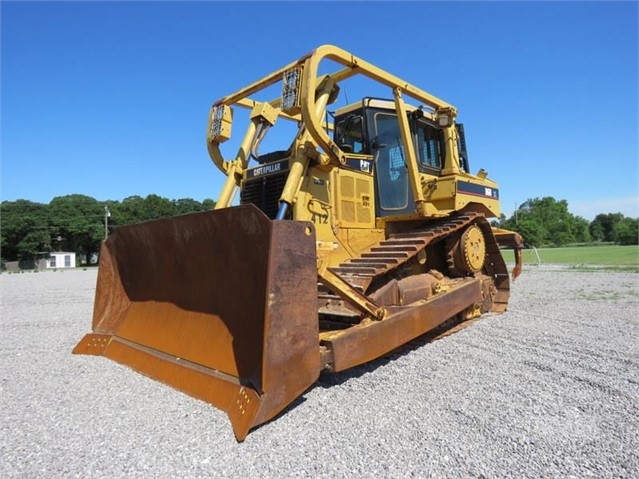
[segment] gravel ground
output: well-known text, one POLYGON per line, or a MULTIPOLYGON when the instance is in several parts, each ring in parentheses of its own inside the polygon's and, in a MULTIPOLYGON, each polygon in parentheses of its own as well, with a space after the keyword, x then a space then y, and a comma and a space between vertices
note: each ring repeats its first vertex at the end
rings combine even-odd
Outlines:
POLYGON ((1 306, 0 341, 1 393, 0 477, 50 478, 55 477, 180 477, 332 477, 536 477, 639 477, 639 274, 601 271, 585 272, 549 265, 529 268, 514 285, 508 313, 488 316, 469 328, 431 344, 337 375, 324 377, 281 417, 253 431, 242 444, 236 442, 225 413, 103 358, 71 355, 72 346, 89 330, 96 270, 0 275, 1 306))

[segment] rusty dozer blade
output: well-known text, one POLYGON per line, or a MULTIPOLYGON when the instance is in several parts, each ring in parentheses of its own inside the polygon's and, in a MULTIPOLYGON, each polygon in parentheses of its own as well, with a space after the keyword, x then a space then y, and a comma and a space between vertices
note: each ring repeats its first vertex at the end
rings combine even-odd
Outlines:
POLYGON ((72 352, 105 356, 215 406, 228 414, 237 440, 242 441, 251 428, 273 418, 317 380, 320 372, 317 311, 317 278, 314 230, 311 223, 288 221, 271 221, 253 205, 247 205, 149 222, 119 228, 102 244, 91 333, 82 339, 72 352))

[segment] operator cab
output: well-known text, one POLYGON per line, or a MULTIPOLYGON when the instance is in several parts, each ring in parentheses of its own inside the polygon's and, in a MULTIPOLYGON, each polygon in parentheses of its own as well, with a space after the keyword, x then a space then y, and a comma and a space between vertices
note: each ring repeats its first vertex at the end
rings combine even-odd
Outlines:
MULTIPOLYGON (((364 98, 361 103, 353 104, 340 109, 335 112, 334 142, 347 154, 371 155, 373 164, 372 173, 375 177, 376 213, 377 217, 409 214, 415 211, 414 200, 410 185, 404 149, 401 143, 401 136, 397 115, 393 101, 374 98, 364 98)), ((410 128, 417 155, 419 173, 440 177, 446 157, 446 148, 443 132, 429 113, 408 104, 410 128)), ((457 124, 460 140, 459 148, 462 170, 468 172, 468 165, 463 130, 463 125, 457 124)))

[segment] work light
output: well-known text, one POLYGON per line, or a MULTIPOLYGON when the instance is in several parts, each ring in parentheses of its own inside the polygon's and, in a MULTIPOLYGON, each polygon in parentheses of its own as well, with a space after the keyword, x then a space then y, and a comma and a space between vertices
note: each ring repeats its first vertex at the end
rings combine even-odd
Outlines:
POLYGON ((210 141, 214 141, 220 143, 229 139, 231 135, 232 115, 232 109, 227 105, 214 105, 211 111, 209 137, 210 135, 210 141))
POLYGON ((282 100, 281 105, 282 111, 293 115, 299 111, 300 103, 300 87, 302 72, 302 68, 298 66, 284 72, 282 83, 282 100))

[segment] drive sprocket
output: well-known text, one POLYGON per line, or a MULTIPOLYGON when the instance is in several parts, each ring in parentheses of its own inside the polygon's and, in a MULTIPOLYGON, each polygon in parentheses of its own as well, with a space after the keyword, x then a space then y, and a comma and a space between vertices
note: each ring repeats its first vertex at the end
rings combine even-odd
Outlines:
POLYGON ((480 272, 484 266, 486 255, 486 241, 480 228, 476 224, 472 224, 459 235, 455 235, 447 240, 447 262, 449 270, 452 276, 465 276, 480 272))

